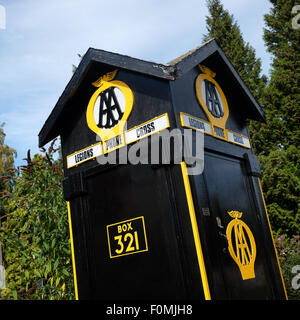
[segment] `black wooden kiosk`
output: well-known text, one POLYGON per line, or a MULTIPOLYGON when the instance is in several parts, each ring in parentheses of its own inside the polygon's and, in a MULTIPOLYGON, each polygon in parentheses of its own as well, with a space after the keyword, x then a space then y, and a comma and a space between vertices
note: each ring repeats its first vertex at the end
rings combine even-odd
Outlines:
POLYGON ((144 61, 110 52, 89 48, 39 134, 40 148, 60 134, 61 139, 64 170, 63 189, 68 208, 71 237, 76 298, 84 299, 286 299, 286 294, 260 184, 260 171, 257 159, 252 150, 246 120, 265 121, 263 112, 215 40, 211 40, 166 65, 144 61), (123 150, 131 148, 143 139, 174 128, 187 128, 204 134, 204 169, 202 174, 188 175, 186 162, 166 164, 102 164, 101 160, 117 149, 117 159, 123 150))

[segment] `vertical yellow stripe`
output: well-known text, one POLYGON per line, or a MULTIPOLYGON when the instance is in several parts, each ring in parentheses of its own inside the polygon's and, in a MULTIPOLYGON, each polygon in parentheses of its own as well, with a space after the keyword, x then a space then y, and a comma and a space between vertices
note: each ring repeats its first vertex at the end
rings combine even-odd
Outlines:
POLYGON ((74 247, 73 238, 72 225, 71 216, 70 205, 69 201, 67 201, 68 217, 69 223, 69 227, 70 237, 71 247, 72 263, 74 280, 75 294, 75 299, 78 300, 78 295, 77 280, 76 271, 75 258, 74 247))
POLYGON ((204 259, 201 244, 199 232, 196 217, 193 201, 192 196, 190 184, 188 175, 187 174, 187 170, 185 162, 181 162, 181 167, 183 178, 185 189, 188 205, 194 240, 195 244, 199 267, 201 276, 205 299, 207 300, 211 300, 211 298, 209 286, 207 276, 204 259))
POLYGON ((262 188, 260 179, 258 178, 259 185, 262 198, 265 210, 268 223, 271 236, 272 239, 275 252, 278 265, 280 272, 282 282, 285 294, 286 299, 288 300, 288 298, 284 281, 280 264, 279 260, 275 243, 271 226, 268 213, 267 210, 265 201, 262 188))

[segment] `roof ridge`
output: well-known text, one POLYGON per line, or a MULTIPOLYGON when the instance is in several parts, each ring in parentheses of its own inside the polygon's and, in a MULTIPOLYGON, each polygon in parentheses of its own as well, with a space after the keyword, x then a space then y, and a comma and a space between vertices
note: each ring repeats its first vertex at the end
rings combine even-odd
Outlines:
POLYGON ((167 65, 172 66, 173 66, 185 59, 189 56, 191 55, 202 47, 209 43, 210 42, 214 40, 214 38, 212 38, 193 49, 192 49, 178 57, 174 59, 167 63, 167 65))

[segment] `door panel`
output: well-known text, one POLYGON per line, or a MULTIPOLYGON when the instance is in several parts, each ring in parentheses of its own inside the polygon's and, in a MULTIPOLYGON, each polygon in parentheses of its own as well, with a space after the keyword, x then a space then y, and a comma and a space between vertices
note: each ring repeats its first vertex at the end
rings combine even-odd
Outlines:
POLYGON ((94 288, 94 297, 98 299, 169 299, 184 298, 185 293, 178 249, 176 241, 176 235, 173 223, 173 217, 166 175, 166 169, 160 168, 155 170, 149 165, 137 165, 135 166, 119 166, 105 172, 93 175, 87 178, 89 194, 89 214, 93 222, 91 227, 92 235, 89 246, 92 246, 95 279, 94 288))
POLYGON ((260 221, 254 203, 254 198, 249 180, 247 176, 244 160, 237 159, 206 152, 205 155, 205 164, 203 176, 207 191, 210 214, 209 232, 206 232, 206 236, 211 264, 220 263, 219 267, 213 266, 212 270, 217 270, 218 275, 211 275, 212 281, 219 281, 213 285, 217 289, 222 281, 222 290, 216 290, 214 294, 216 299, 269 299, 273 296, 271 284, 267 267, 267 263, 264 244, 261 235, 262 230, 260 221), (241 215, 238 219, 230 216, 236 214, 231 211, 236 211, 241 215), (231 238, 231 251, 228 245, 231 238), (255 266, 251 272, 251 264, 255 266), (250 275, 254 270, 254 277, 250 275))

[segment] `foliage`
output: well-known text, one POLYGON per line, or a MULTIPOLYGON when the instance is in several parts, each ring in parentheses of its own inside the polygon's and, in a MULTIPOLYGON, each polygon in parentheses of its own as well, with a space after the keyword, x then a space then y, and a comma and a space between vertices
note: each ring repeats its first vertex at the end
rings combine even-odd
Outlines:
POLYGON ((53 156, 58 149, 54 149, 54 141, 44 155, 36 154, 32 160, 28 152, 27 166, 22 166, 22 174, 15 179, 14 189, 4 206, 6 219, 3 223, 0 232, 0 238, 4 257, 3 257, 6 274, 6 288, 1 291, 2 299, 73 299, 73 284, 72 269, 68 223, 66 204, 62 194, 61 181, 63 176, 61 159, 54 161, 53 156))
MULTIPOLYGON (((244 41, 240 28, 233 16, 226 10, 224 8, 220 0, 207 0, 207 4, 209 12, 209 16, 206 17, 207 29, 207 33, 203 38, 204 42, 211 38, 215 38, 226 55, 229 59, 240 76, 258 102, 264 107, 263 96, 264 98, 267 82, 267 78, 265 75, 261 75, 261 60, 256 57, 255 49, 247 42, 244 41)), ((256 154, 260 153, 263 144, 261 140, 265 141, 264 137, 261 133, 262 128, 264 125, 258 122, 250 121, 249 128, 253 148, 256 154)))
POLYGON ((284 233, 289 235, 300 234, 300 212, 299 208, 300 196, 300 176, 299 178, 300 165, 299 161, 300 155, 300 150, 294 146, 290 146, 287 150, 273 150, 268 156, 260 155, 260 163, 264 174, 262 178, 262 184, 269 214, 270 216, 272 226, 276 232, 284 233))
POLYGON ((207 33, 203 38, 204 42, 214 37, 222 49, 254 96, 259 98, 267 80, 266 76, 260 76, 261 70, 261 59, 256 58, 255 49, 250 44, 245 42, 239 27, 233 16, 225 9, 219 0, 207 0, 207 4, 209 12, 209 16, 206 17, 207 33))
POLYGON ((4 144, 5 140, 5 136, 4 130, 3 128, 5 124, 3 122, 0 126, 0 179, 0 192, 0 200, 2 196, 3 197, 4 197, 8 194, 7 193, 11 191, 12 184, 11 180, 13 171, 9 171, 8 169, 13 167, 14 163, 14 158, 17 154, 15 150, 4 144))
MULTIPOLYGON (((76 71, 78 67, 79 66, 77 66, 73 64, 72 65, 72 73, 74 74, 76 71)), ((77 55, 80 61, 82 60, 83 56, 84 55, 78 54, 77 55)))
MULTIPOLYGON (((296 273, 293 273, 293 269, 296 265, 300 267, 300 237, 299 235, 289 238, 284 235, 280 235, 275 242, 277 250, 282 272, 285 283, 286 288, 289 301, 290 300, 300 300, 300 289, 293 288, 293 278, 299 273, 299 269, 297 267, 296 273)), ((295 282, 297 282, 297 286, 299 284, 299 280, 295 282)))
POLYGON ((265 95, 266 115, 268 124, 264 129, 264 137, 266 142, 262 146, 262 152, 267 152, 275 147, 278 149, 287 149, 290 145, 299 146, 300 140, 300 129, 299 125, 300 121, 300 29, 296 30, 292 28, 292 9, 295 4, 295 0, 270 0, 273 6, 269 14, 265 15, 266 28, 264 30, 264 40, 269 52, 273 55, 272 70, 270 81, 265 95))
POLYGON ((264 30, 264 40, 269 51, 273 56, 271 77, 263 98, 267 124, 262 126, 259 135, 261 136, 258 148, 263 171, 263 189, 265 193, 271 220, 276 231, 287 233, 290 237, 294 234, 299 234, 300 224, 300 213, 299 209, 300 197, 300 154, 299 150, 300 134, 300 40, 300 30, 292 29, 292 9, 295 4, 295 0, 270 0, 272 7, 269 14, 265 15, 266 28, 264 30))

